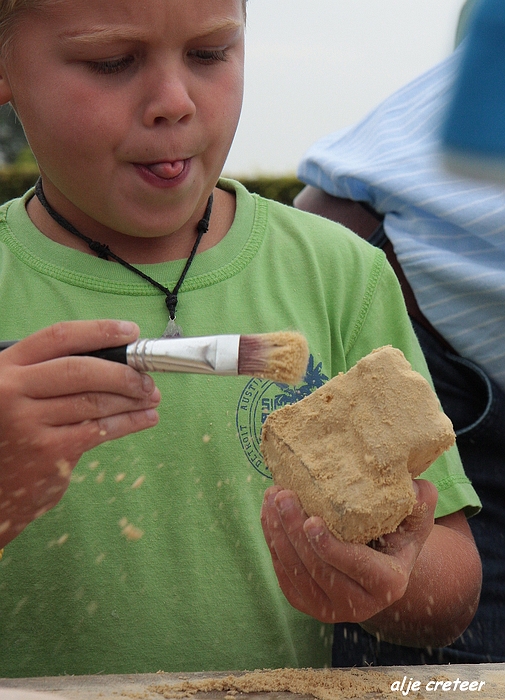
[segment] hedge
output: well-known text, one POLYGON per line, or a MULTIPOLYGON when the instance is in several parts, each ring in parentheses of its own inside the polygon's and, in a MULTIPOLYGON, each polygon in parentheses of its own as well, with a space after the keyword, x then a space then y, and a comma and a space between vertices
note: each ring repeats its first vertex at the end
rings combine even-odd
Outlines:
POLYGON ((294 176, 274 177, 263 176, 258 178, 236 178, 250 191, 271 199, 290 205, 292 204, 295 197, 305 185, 294 176))
POLYGON ((0 169, 0 202, 2 203, 14 198, 22 195, 27 190, 34 185, 38 177, 38 171, 36 167, 31 166, 21 167, 8 166, 0 169))
MULTIPOLYGON (((286 204, 292 204, 294 198, 302 188, 303 184, 295 176, 273 177, 262 176, 257 178, 238 178, 250 192, 257 193, 268 198, 276 200, 286 204)), ((14 198, 20 196, 36 182, 39 173, 35 166, 11 166, 0 168, 0 204, 14 198)))

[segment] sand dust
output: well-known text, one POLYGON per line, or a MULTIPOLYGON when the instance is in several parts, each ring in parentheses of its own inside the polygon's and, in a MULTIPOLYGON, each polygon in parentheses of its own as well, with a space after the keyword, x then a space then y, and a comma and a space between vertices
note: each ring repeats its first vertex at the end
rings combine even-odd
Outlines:
POLYGON ((392 697, 391 680, 386 674, 375 671, 361 671, 357 669, 288 669, 284 668, 251 672, 239 675, 229 675, 218 678, 206 678, 194 680, 184 680, 169 684, 150 685, 147 690, 164 698, 181 698, 190 697, 199 692, 226 692, 231 696, 241 693, 263 693, 288 692, 311 696, 319 700, 342 700, 367 697, 392 697))

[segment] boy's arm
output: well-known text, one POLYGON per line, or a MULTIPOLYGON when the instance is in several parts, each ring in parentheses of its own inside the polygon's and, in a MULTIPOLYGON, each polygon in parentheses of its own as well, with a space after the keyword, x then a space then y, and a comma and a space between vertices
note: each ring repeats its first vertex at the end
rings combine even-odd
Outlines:
POLYGON ((437 495, 435 487, 425 480, 416 480, 414 484, 418 495, 417 506, 396 532, 386 536, 374 547, 341 542, 330 533, 321 518, 307 517, 294 493, 273 486, 266 491, 262 512, 262 523, 280 585, 289 602, 298 609, 326 623, 359 622, 368 632, 380 634, 382 640, 409 646, 443 646, 450 643, 464 631, 473 617, 478 603, 481 581, 480 559, 463 512, 440 518, 434 525, 433 516, 437 495))
POLYGON ((69 484, 72 471, 82 454, 101 443, 153 426, 157 423, 156 407, 161 399, 151 377, 139 373, 127 366, 91 357, 77 357, 71 356, 110 346, 128 344, 137 338, 139 330, 135 324, 105 320, 65 322, 41 330, 0 353, 0 549, 17 536, 28 524, 58 503, 69 484))

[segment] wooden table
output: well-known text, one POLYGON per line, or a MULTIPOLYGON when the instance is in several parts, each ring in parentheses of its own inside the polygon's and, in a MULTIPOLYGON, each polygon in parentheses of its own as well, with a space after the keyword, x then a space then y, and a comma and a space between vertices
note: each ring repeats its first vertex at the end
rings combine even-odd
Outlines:
MULTIPOLYGON (((423 700, 505 700, 505 664, 450 665, 436 666, 388 667, 359 669, 365 673, 379 672, 387 675, 392 684, 397 683, 393 691, 383 694, 377 693, 367 694, 362 698, 389 698, 423 700), (419 681, 418 690, 407 691, 409 681, 419 681), (467 683, 466 687, 460 685, 463 681, 467 683), (435 688, 436 679, 440 684, 435 688)), ((183 679, 194 680, 211 679, 229 675, 229 673, 159 673, 155 674, 120 675, 72 676, 13 679, 0 679, 0 700, 39 700, 38 693, 48 693, 58 700, 131 700, 136 698, 146 700, 160 700, 163 696, 150 690, 151 686, 170 685, 183 679)), ((237 698, 248 700, 308 700, 313 696, 281 692, 263 692, 259 693, 238 694, 237 698)), ((214 691, 199 694, 195 697, 205 700, 223 699, 227 693, 214 691)), ((40 700, 46 700, 41 695, 40 700)))

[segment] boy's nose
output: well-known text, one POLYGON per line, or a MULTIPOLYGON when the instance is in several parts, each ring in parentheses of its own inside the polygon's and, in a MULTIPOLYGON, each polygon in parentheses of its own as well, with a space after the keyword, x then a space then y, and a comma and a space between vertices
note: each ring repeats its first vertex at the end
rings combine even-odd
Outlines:
POLYGON ((189 92, 189 86, 183 75, 161 72, 151 80, 147 93, 148 97, 145 106, 143 119, 146 127, 165 122, 174 124, 182 120, 191 118, 196 110, 196 106, 189 92))

